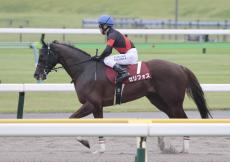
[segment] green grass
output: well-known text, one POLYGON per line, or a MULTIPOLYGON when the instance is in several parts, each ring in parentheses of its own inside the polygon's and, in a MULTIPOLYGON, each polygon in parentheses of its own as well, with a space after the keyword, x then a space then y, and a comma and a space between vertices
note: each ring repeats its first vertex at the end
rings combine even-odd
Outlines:
MULTIPOLYGON (((144 1, 122 0, 113 1, 109 0, 88 0, 84 1, 76 0, 68 0, 64 1, 58 0, 41 0, 36 2, 29 0, 14 0, 8 1, 4 0, 0 0, 0 27, 18 27, 21 25, 27 27, 55 27, 77 28, 81 27, 81 21, 86 18, 97 18, 103 14, 110 14, 117 18, 127 17, 132 18, 159 19, 175 19, 174 7, 175 1, 169 0, 148 0, 144 1), (9 23, 12 19, 12 24, 9 23)), ((189 67, 197 76, 201 83, 230 83, 230 61, 229 49, 208 49, 206 54, 202 54, 201 49, 159 49, 139 48, 139 56, 141 60, 158 59, 168 60, 189 67)), ((35 70, 32 51, 31 49, 0 49, 0 79, 2 83, 34 83, 33 74, 35 70)), ((230 18, 229 0, 221 0, 217 1, 205 0, 192 0, 194 1, 179 0, 179 20, 188 20, 192 21, 197 20, 224 21, 230 18)), ((25 112, 72 112, 78 109, 80 105, 75 94, 76 93, 44 93, 27 93, 25 103, 25 112)), ((119 106, 105 108, 105 111, 149 111, 156 110, 145 98, 119 106)), ((211 108, 220 109, 230 108, 229 93, 206 93, 208 101, 211 108)), ((0 112, 16 112, 18 98, 18 94, 14 93, 0 93, 0 112)), ((101 36, 77 35, 65 35, 65 41, 77 43, 103 43, 105 38, 101 36)), ((68 75, 62 69, 55 73, 51 73, 45 83, 68 83, 71 81, 68 75)), ((19 41, 19 34, 12 34, 10 35, 2 34, 0 40, 5 42, 10 41, 19 41)), ((40 38, 40 34, 24 34, 22 37, 23 41, 38 41, 40 38)), ((161 40, 160 36, 148 36, 148 43, 164 42, 169 39, 161 40)), ((58 40, 63 40, 63 35, 50 35, 45 36, 47 41, 58 40)), ((143 43, 146 38, 142 36, 128 36, 136 43, 143 43)), ((184 105, 186 109, 195 109, 194 103, 186 98, 184 105)), ((83 49, 91 54, 95 54, 95 47, 83 49)), ((100 45, 99 54, 103 50, 100 45)), ((170 41, 176 41, 172 38, 170 41)), ((182 37, 179 41, 183 40, 182 37)))
MULTIPOLYGON (((229 64, 230 57, 228 49, 207 49, 207 54, 202 54, 201 49, 151 49, 139 48, 139 55, 141 60, 160 59, 168 60, 188 67, 196 74, 201 83, 230 83, 230 62, 229 64)), ((0 49, 0 80, 4 83, 37 83, 33 78, 33 73, 35 69, 32 50, 28 49, 0 49)), ((48 93, 38 92, 39 93, 34 92, 32 93, 26 93, 25 108, 25 112, 73 112, 79 108, 80 104, 75 93, 56 93, 52 92, 48 93)), ((146 111, 155 111, 156 109, 144 98, 118 106, 116 106, 105 108, 106 113, 107 112, 146 111)), ((230 107, 229 99, 230 95, 229 93, 206 93, 208 103, 211 109, 226 109, 230 107)), ((14 93, 0 93, 0 112, 16 112, 18 98, 18 94, 14 93)), ((50 73, 45 83, 69 83, 71 80, 64 70, 60 70, 57 72, 50 73)), ((186 109, 196 109, 194 103, 186 98, 184 105, 186 109)), ((94 49, 84 49, 90 53, 94 55, 94 49)))
MULTIPOLYGON (((169 0, 149 0, 141 1, 125 0, 127 1, 119 0, 114 1, 108 0, 87 0, 83 1, 79 0, 68 0, 64 1, 58 0, 42 0, 34 2, 30 0, 14 0, 8 1, 4 0, 0 0, 0 26, 4 27, 9 25, 9 20, 13 20, 12 26, 18 27, 20 25, 32 27, 81 27, 81 20, 85 18, 98 18, 99 15, 104 14, 110 14, 117 18, 122 17, 138 18, 159 19, 175 19, 175 1, 169 0), (26 21, 30 21, 27 26, 26 21)), ((179 0, 179 20, 209 20, 222 21, 230 19, 229 10, 230 1, 226 0, 213 1, 211 0, 195 0, 191 1, 183 0, 179 0)))

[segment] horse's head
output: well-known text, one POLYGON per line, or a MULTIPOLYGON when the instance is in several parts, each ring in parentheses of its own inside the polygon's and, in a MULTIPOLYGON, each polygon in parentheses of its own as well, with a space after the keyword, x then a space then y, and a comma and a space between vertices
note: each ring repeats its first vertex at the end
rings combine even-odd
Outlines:
POLYGON ((42 47, 39 51, 39 58, 37 66, 34 74, 34 78, 38 80, 45 80, 48 74, 53 68, 56 65, 58 61, 58 57, 55 53, 50 47, 50 44, 44 42, 44 33, 41 38, 42 47))

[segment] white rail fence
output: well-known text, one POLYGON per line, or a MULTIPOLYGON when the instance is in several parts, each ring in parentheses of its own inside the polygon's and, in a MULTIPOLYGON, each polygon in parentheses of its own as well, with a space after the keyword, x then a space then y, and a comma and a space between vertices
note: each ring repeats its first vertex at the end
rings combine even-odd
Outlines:
POLYGON ((113 136, 138 137, 137 140, 138 141, 135 159, 135 162, 147 162, 146 138, 152 136, 230 136, 230 119, 165 119, 155 120, 133 119, 67 119, 16 119, 0 119, 0 136, 27 136, 93 136, 113 136))
POLYGON ((146 137, 151 136, 223 136, 230 135, 230 119, 155 119, 100 119, 0 119, 0 136, 131 136, 135 137, 140 136, 146 137))
MULTIPOLYGON (((118 29, 121 33, 132 35, 132 34, 151 35, 184 35, 188 34, 197 35, 210 35, 208 34, 215 35, 228 35, 230 34, 230 30, 228 29, 118 29)), ((67 28, 65 29, 59 28, 13 28, 0 28, 0 34, 42 34, 40 33, 49 34, 100 34, 100 33, 99 29, 79 29, 67 28)))
POLYGON ((230 135, 230 124, 174 124, 115 124, 57 124, 48 124, 42 123, 44 124, 0 124, 0 136, 127 136, 131 136, 135 137, 142 136, 146 137, 149 136, 223 136, 230 135))
MULTIPOLYGON (((74 86, 73 84, 0 84, 0 92, 18 92, 19 94, 18 106, 17 111, 17 118, 23 118, 23 113, 25 96, 25 92, 68 92, 75 91, 74 86)), ((202 89, 206 92, 230 92, 230 84, 201 84, 202 89)))
MULTIPOLYGON (((110 121, 103 119, 91 119, 91 121, 84 119, 70 119, 51 121, 53 119, 39 120, 28 120, 22 119, 12 120, 2 119, 0 122, 0 136, 128 136, 139 137, 138 139, 137 152, 135 158, 137 162, 147 162, 147 157, 145 145, 146 137, 144 141, 144 137, 155 136, 230 136, 230 119, 197 119, 193 120, 189 119, 165 119, 167 120, 162 119, 157 121, 151 120, 137 120, 132 119, 125 122, 120 119, 120 122, 113 119, 109 119, 110 121)), ((19 92, 19 97, 17 118, 22 118, 25 92, 46 91, 51 92, 70 91, 74 91, 74 87, 73 84, 0 84, 0 92, 19 92)), ((230 92, 230 84, 201 84, 203 90, 207 92, 230 92)))
MULTIPOLYGON (((68 83, 65 83, 61 84, 0 84, 0 92, 36 92, 40 91, 49 92, 47 91, 54 92, 62 92, 62 91, 66 92, 71 91, 75 91, 74 86, 73 84, 68 83)), ((201 84, 202 89, 206 92, 230 92, 230 84, 201 84)))
POLYGON ((136 154, 135 159, 136 162, 147 162, 146 143, 146 137, 155 136, 230 136, 230 119, 160 119, 156 120, 144 119, 81 119, 16 119, 2 119, 0 122, 0 136, 113 136, 138 137, 137 139, 138 141, 136 154))

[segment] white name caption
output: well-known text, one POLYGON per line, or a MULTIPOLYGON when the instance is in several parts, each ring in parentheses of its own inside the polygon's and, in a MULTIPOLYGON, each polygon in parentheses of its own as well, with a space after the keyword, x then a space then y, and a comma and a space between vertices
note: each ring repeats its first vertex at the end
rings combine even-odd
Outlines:
POLYGON ((151 77, 150 73, 145 73, 147 74, 137 74, 132 76, 128 78, 129 82, 133 82, 147 79, 150 79, 151 77))

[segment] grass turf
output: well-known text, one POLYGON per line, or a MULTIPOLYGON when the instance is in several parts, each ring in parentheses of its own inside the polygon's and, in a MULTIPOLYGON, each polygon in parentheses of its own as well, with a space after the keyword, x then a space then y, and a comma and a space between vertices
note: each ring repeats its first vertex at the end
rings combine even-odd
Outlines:
MULTIPOLYGON (((104 14, 110 14, 118 18, 129 18, 168 19, 175 20, 175 1, 169 0, 145 0, 144 2, 140 1, 126 0, 127 1, 119 0, 114 1, 106 0, 99 1, 97 0, 87 0, 83 1, 79 0, 68 0, 64 1, 50 0, 42 0, 34 2, 30 0, 14 0, 8 1, 4 0, 0 0, 0 27, 12 26, 17 27, 21 25, 25 26, 34 27, 62 27, 64 26, 68 28, 71 27, 81 27, 81 20, 85 18, 98 18, 99 15, 104 14)), ((210 4, 210 0, 195 0, 187 2, 186 0, 180 0, 179 5, 178 20, 205 20, 222 21, 229 20, 230 16, 229 13, 229 9, 230 1, 226 0, 212 1, 210 4)))
MULTIPOLYGON (((175 19, 175 1, 167 0, 156 0, 136 1, 130 0, 124 1, 120 0, 114 1, 108 1, 86 0, 88 1, 72 0, 61 1, 53 0, 42 0, 34 2, 30 0, 12 0, 10 1, 0 0, 0 27, 17 27, 21 26, 30 27, 58 27, 77 28, 81 27, 81 21, 85 18, 97 18, 102 14, 110 14, 118 18, 128 17, 131 18, 168 19, 175 19)), ((201 49, 139 49, 140 59, 144 60, 153 59, 162 59, 172 61, 189 67, 197 76, 201 83, 230 83, 229 53, 229 49, 208 49, 206 54, 201 54, 201 49)), ((35 83, 33 77, 34 66, 32 50, 28 49, 0 49, 0 79, 2 83, 35 83)), ((181 0, 179 3, 179 20, 188 20, 192 21, 197 20, 224 21, 230 19, 229 10, 230 0, 221 0, 210 3, 210 0, 194 0, 189 2, 181 0)), ((80 106, 74 93, 28 93, 26 96, 25 108, 26 112, 72 112, 80 106)), ((108 111, 150 111, 154 110, 146 99, 142 99, 120 106, 111 107, 104 110, 108 111)), ((18 94, 14 93, 0 93, 0 112, 15 112, 17 106, 18 94)), ((211 108, 229 108, 230 106, 228 93, 207 93, 208 102, 211 108)), ((92 38, 87 35, 66 35, 66 40, 77 43, 91 42, 95 43, 104 41, 103 37, 96 36, 92 38)), ((50 74, 46 83, 66 83, 70 82, 70 78, 64 71, 60 70, 59 72, 50 74)), ((19 34, 17 35, 1 35, 0 41, 19 41, 19 34)), ((40 35, 35 34, 33 35, 22 35, 23 41, 39 41, 40 35)), ((63 35, 48 35, 46 39, 50 41, 55 39, 59 40, 63 39, 63 35)), ((186 99, 185 104, 186 109, 195 108, 194 104, 186 99)), ((142 42, 145 38, 136 36, 134 42, 142 42)), ((148 42, 154 42, 153 38, 158 38, 159 36, 148 37, 148 42)), ((84 49, 93 55, 96 51, 93 49, 84 49)))
MULTIPOLYGON (((201 83, 230 83, 230 70, 229 65, 230 56, 228 53, 228 49, 208 49, 208 54, 202 54, 201 49, 139 49, 139 55, 141 60, 160 59, 168 60, 188 67, 196 74, 201 83)), ((33 59, 32 50, 28 49, 1 49, 0 54, 0 79, 2 83, 36 83, 32 76, 35 69, 33 59)), ((80 106, 75 93, 52 93, 34 92, 32 93, 26 93, 25 108, 25 112, 72 112, 78 109, 80 106)), ((135 101, 117 106, 105 108, 105 111, 109 112, 128 111, 152 111, 157 110, 144 98, 135 101)), ((229 93, 206 93, 208 104, 211 109, 226 109, 230 107, 229 99, 230 95, 229 93)), ((16 112, 18 98, 18 94, 14 93, 0 93, 0 112, 8 113, 11 112, 16 112)), ((69 83, 70 79, 64 70, 59 70, 61 71, 50 73, 45 83, 69 83)), ((187 109, 196 109, 194 103, 186 98, 184 106, 187 109)), ((88 49, 88 53, 94 54, 94 49, 88 49)))

